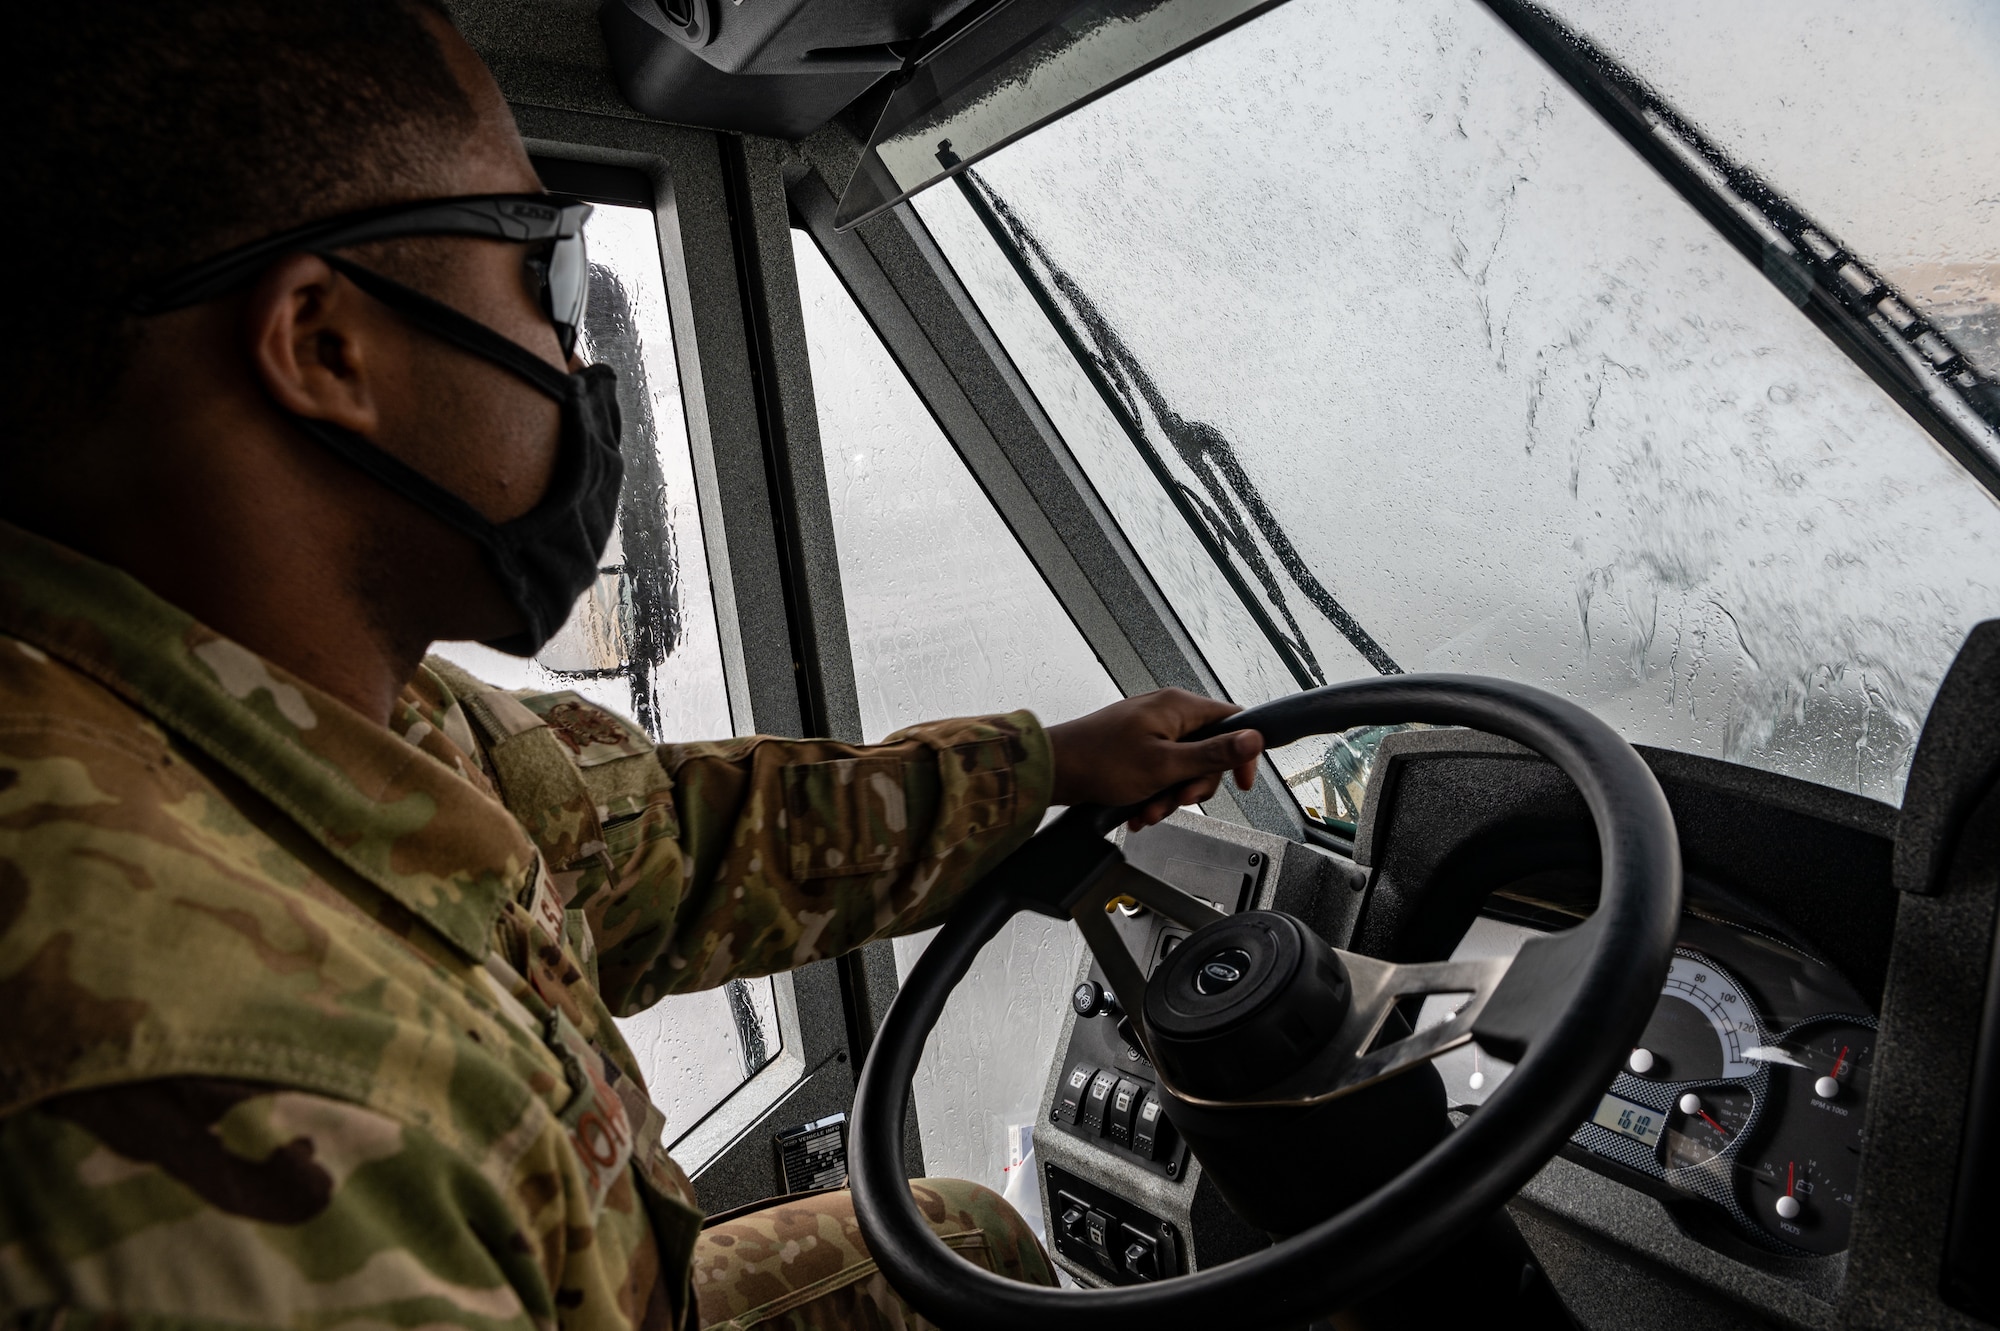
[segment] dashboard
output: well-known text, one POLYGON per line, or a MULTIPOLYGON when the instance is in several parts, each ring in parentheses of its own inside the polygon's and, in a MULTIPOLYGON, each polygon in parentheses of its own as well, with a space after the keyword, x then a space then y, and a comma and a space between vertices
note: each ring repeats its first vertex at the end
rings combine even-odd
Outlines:
MULTIPOLYGON (((2000 1104, 2000 1043, 1979 1033, 2000 1026, 2000 952, 1995 952, 1993 884, 1939 899, 1896 886, 1897 811, 1847 794, 1694 756, 1641 748, 1675 814, 1684 865, 1683 913, 1669 969, 1647 1025, 1562 1150, 1517 1196, 1507 1213, 1578 1326, 1636 1331, 1683 1327, 1973 1326, 1962 1313, 1988 1306, 2000 1326, 1986 1198, 2000 1173, 1985 1150, 1981 1104, 2000 1104), (1990 1066, 1975 1096, 1975 1044, 1990 1066)), ((1587 810, 1560 772, 1503 740, 1440 729, 1394 735, 1382 746, 1352 847, 1308 845, 1184 813, 1124 843, 1129 861, 1228 912, 1249 908, 1287 910, 1339 947, 1396 962, 1513 954, 1529 937, 1569 929, 1595 911, 1600 868, 1587 810)), ((1165 1114, 1147 1121, 1156 1079, 1087 961, 1048 1077, 1036 1139, 1052 1252, 1068 1273, 1084 1284, 1126 1284, 1216 1265, 1266 1243, 1232 1214, 1165 1114)), ((1512 1068, 1470 1043, 1433 1060, 1450 1113, 1474 1117, 1512 1068)), ((1155 966, 1180 942, 1178 928, 1139 910, 1113 921, 1135 958, 1155 966)), ((1462 996, 1435 995, 1401 1014, 1417 1027, 1449 1019, 1462 996)), ((1366 1144, 1329 1138, 1325 1154, 1334 1160, 1366 1144)))
MULTIPOLYGON (((1783 1257, 1826 1257, 1848 1247, 1859 1176, 1877 1020, 1861 994, 1824 960, 1753 928, 1691 912, 1684 915, 1676 952, 1652 1019, 1591 1117, 1576 1128, 1567 1154, 1579 1163, 1668 1202, 1694 1238, 1732 1240, 1783 1257)), ((1454 1108, 1473 1113, 1506 1077, 1510 1066, 1468 1045, 1436 1060, 1454 1108)), ((1488 914, 1475 922, 1456 956, 1510 954, 1539 929, 1488 914)), ((1432 999, 1417 1019, 1420 1027, 1448 1018, 1450 1004, 1432 999)))

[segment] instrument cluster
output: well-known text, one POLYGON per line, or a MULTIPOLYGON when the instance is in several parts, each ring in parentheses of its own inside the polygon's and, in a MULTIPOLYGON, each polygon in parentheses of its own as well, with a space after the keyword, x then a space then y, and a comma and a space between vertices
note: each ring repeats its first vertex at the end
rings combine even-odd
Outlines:
MULTIPOLYGON (((1739 1236, 1768 1251, 1791 1256, 1829 1256, 1847 1247, 1858 1177, 1877 1021, 1859 994, 1829 966, 1761 932, 1689 914, 1652 1020, 1591 1117, 1577 1128, 1571 1143, 1587 1156, 1643 1175, 1657 1187, 1716 1210, 1739 1236)), ((1448 1091, 1460 1106, 1477 1105, 1505 1077, 1508 1067, 1470 1048, 1437 1060, 1448 1091)), ((1459 951, 1464 956, 1513 949, 1531 931, 1484 918, 1459 951)))

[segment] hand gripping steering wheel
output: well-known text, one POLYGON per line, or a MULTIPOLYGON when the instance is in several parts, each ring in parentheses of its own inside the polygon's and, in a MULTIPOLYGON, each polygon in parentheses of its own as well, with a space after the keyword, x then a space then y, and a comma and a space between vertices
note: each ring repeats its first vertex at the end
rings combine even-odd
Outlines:
MULTIPOLYGON (((1531 938, 1514 958, 1398 965, 1329 948, 1288 916, 1266 911, 1229 916, 1131 867, 1105 836, 1126 815, 1098 807, 1074 807, 1022 846, 966 897, 922 955, 885 1017, 861 1073, 853 1117, 851 1186, 856 1212, 876 1261, 915 1309, 954 1331, 1098 1331, 1142 1324, 1148 1331, 1296 1323, 1342 1308, 1473 1230, 1542 1167, 1589 1113, 1648 1021, 1669 965, 1680 910, 1681 869, 1674 821, 1658 784, 1632 747, 1581 707, 1527 685, 1474 676, 1402 675, 1335 685, 1247 709, 1212 730, 1257 729, 1269 748, 1359 725, 1414 721, 1469 727, 1520 742, 1554 762, 1577 786, 1594 821, 1604 866, 1600 903, 1587 921, 1562 933, 1531 938), (1019 910, 1076 920, 1155 1067, 1170 1115, 1233 1205, 1254 1194, 1228 1141, 1326 1111, 1469 1040, 1517 1066, 1477 1111, 1403 1170, 1343 1209, 1254 1254, 1176 1279, 1104 1290, 1056 1290, 1007 1280, 959 1258, 932 1234, 912 1201, 902 1167, 902 1125, 913 1075, 928 1034, 981 947, 1019 910), (1107 920, 1107 902, 1125 894, 1194 932, 1148 981, 1107 920), (1470 994, 1453 1019, 1371 1049, 1398 1000, 1436 993, 1470 994), (1241 977, 1216 992, 1190 982, 1211 952, 1241 977)), ((1261 1172, 1283 1164, 1263 1154, 1261 1172)))

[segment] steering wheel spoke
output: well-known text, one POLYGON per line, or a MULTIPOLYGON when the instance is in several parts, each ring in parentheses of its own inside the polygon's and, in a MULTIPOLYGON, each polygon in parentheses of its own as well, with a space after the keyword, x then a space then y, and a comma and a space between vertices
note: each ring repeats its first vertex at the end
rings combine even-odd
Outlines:
POLYGON ((1334 949, 1352 987, 1348 1009, 1321 1062, 1312 1089, 1288 1088, 1281 1094, 1225 1099, 1204 1097, 1179 1086, 1153 1056, 1153 1038, 1144 1016, 1147 978, 1112 922, 1111 909, 1122 898, 1129 898, 1193 932, 1226 917, 1220 908, 1123 862, 1097 878, 1074 904, 1071 914, 1163 1085, 1181 1100, 1211 1108, 1304 1107, 1320 1104, 1400 1073, 1471 1040, 1475 1024, 1510 967, 1507 957, 1401 964, 1334 949), (1441 994, 1463 994, 1467 997, 1450 1019, 1377 1047, 1376 1041, 1399 1001, 1441 994))
POLYGON ((1273 1103, 1316 1105, 1398 1074, 1470 1041, 1478 1018, 1510 968, 1509 958, 1484 958, 1408 964, 1391 963, 1336 949, 1335 953, 1346 966, 1355 995, 1349 1020, 1336 1040, 1351 1060, 1327 1089, 1311 1096, 1273 1103), (1380 1046, 1371 1048, 1396 1005, 1404 999, 1463 993, 1467 996, 1451 1018, 1380 1046))
POLYGON ((1193 931, 1224 917, 1221 910, 1127 863, 1121 863, 1099 876, 1073 905, 1071 914, 1125 1013, 1129 1014, 1148 1060, 1153 1061, 1150 1034, 1145 1027, 1142 1009, 1147 978, 1112 924, 1111 909, 1119 899, 1128 897, 1193 931))

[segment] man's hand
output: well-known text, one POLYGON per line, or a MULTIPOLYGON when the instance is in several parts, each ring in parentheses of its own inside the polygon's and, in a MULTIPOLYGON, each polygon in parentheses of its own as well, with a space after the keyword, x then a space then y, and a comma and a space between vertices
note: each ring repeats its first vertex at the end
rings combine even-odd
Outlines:
POLYGON ((1052 803, 1060 805, 1093 804, 1119 807, 1146 802, 1128 824, 1134 831, 1158 822, 1178 806, 1201 802, 1216 793, 1223 772, 1233 772, 1239 790, 1251 789, 1263 738, 1253 730, 1235 731, 1197 742, 1182 742, 1180 737, 1238 712, 1239 707, 1171 688, 1129 698, 1072 721, 1048 727, 1054 770, 1052 803))

